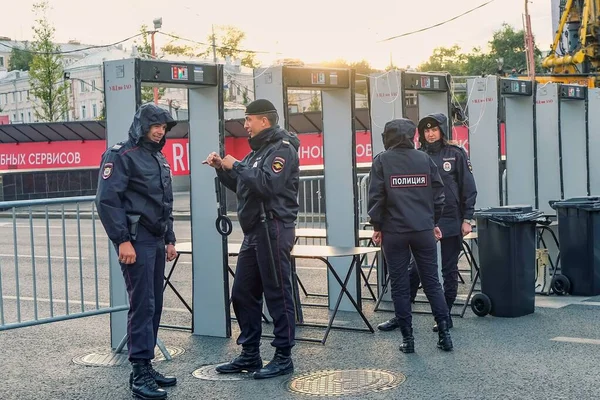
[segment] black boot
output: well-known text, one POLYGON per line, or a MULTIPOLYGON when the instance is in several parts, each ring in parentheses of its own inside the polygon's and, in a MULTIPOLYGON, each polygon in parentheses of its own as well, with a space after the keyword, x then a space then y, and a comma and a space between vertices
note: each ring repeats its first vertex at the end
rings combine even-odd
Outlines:
POLYGON ((263 379, 289 374, 293 372, 294 368, 291 356, 291 348, 277 348, 274 356, 272 360, 263 368, 253 374, 254 379, 263 379))
POLYGON ((220 373, 239 373, 245 371, 252 372, 260 370, 262 368, 263 364, 262 360, 260 356, 260 351, 258 346, 243 346, 241 354, 229 363, 216 367, 216 371, 220 373))
POLYGON ((438 321, 438 336, 439 338, 438 342, 437 347, 445 351, 453 351, 453 346, 450 334, 448 327, 448 323, 446 319, 442 321, 438 321))
MULTIPOLYGON (((154 379, 158 386, 163 387, 167 387, 176 385, 177 381, 176 377, 172 376, 165 376, 159 372, 155 370, 150 362, 148 362, 147 367, 149 368, 149 372, 153 379, 154 379)), ((133 373, 134 372, 130 373, 130 378, 129 383, 131 388, 133 380, 133 373)))
MULTIPOLYGON (((453 323, 451 315, 451 310, 452 306, 450 304, 448 307, 449 312, 448 315, 448 329, 452 329, 453 327, 453 323)), ((437 324, 432 328, 433 332, 438 332, 438 326, 437 324)))
POLYGON ((414 342, 413 331, 412 327, 404 327, 400 329, 403 337, 403 341, 399 348, 401 352, 406 353, 414 353, 414 342))
POLYGON ((378 325, 377 328, 382 331, 391 331, 396 329, 400 327, 400 323, 396 317, 394 317, 387 321, 378 325))
POLYGON ((145 400, 163 399, 167 399, 167 392, 159 388, 149 371, 149 361, 136 362, 132 362, 132 382, 131 391, 133 395, 145 400))

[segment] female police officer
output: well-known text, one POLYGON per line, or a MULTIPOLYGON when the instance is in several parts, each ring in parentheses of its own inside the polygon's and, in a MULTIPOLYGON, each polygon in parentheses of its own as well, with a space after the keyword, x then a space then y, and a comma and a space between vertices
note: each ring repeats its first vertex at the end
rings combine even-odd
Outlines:
MULTIPOLYGON (((465 152, 461 147, 448 143, 446 135, 449 130, 447 117, 443 114, 431 114, 420 120, 418 126, 421 149, 427 153, 437 165, 444 184, 445 202, 443 213, 438 225, 442 233, 441 244, 442 268, 443 283, 445 300, 450 311, 456 298, 458 285, 458 260, 461 249, 462 237, 470 233, 477 192, 470 162, 465 152)), ((411 276, 411 285, 418 284, 418 277, 411 276)), ((452 320, 449 314, 448 324, 449 328, 453 327, 452 320)), ((432 330, 437 331, 437 324, 432 330)))
POLYGON ((96 200, 98 214, 109 238, 117 250, 129 298, 130 305, 127 326, 129 359, 132 365, 130 383, 133 394, 144 399, 165 399, 168 393, 158 387, 176 385, 176 378, 163 375, 154 370, 150 362, 154 355, 163 302, 163 288, 165 260, 173 260, 176 256, 172 211, 173 201, 170 167, 161 151, 166 141, 166 133, 177 124, 168 112, 151 103, 142 105, 137 111, 130 128, 128 141, 114 145, 103 154, 96 200))
POLYGON ((389 269, 392 296, 397 320, 404 340, 399 349, 405 353, 414 353, 414 342, 412 324, 408 267, 412 250, 424 289, 439 327, 439 335, 438 348, 449 352, 453 347, 447 324, 448 310, 437 274, 437 253, 435 237, 441 235, 438 228, 434 228, 441 216, 444 205, 444 191, 443 184, 435 164, 427 154, 414 149, 413 139, 416 128, 415 124, 407 119, 396 119, 385 124, 383 138, 385 151, 374 157, 371 169, 368 206, 370 219, 375 231, 373 237, 375 243, 381 243, 389 269))

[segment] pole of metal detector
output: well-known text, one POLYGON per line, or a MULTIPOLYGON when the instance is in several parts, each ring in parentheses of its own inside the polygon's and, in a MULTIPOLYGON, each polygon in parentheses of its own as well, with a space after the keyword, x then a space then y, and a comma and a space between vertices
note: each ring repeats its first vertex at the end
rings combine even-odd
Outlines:
POLYGON ((274 280, 276 288, 279 288, 280 286, 276 271, 275 263, 274 258, 269 230, 264 204, 262 201, 260 204, 261 209, 261 213, 260 218, 265 230, 267 241, 271 274, 274 280))

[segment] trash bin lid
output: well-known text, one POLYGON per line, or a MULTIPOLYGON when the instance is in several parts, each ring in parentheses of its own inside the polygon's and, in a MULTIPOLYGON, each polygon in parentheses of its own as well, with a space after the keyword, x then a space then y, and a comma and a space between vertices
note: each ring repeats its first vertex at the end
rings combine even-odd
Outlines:
POLYGON ((554 209, 561 208, 574 208, 588 210, 596 210, 600 211, 600 197, 596 196, 589 196, 585 197, 576 197, 568 199, 564 199, 559 201, 549 201, 550 206, 554 209))
POLYGON ((474 217, 504 222, 523 222, 535 220, 543 216, 543 212, 536 210, 535 211, 531 205, 510 205, 506 206, 485 208, 477 211, 474 213, 474 217))

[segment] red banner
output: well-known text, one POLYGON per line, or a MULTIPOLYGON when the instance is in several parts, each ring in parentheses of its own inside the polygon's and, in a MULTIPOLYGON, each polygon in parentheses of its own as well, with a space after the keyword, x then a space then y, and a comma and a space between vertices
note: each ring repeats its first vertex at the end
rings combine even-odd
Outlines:
POLYGON ((9 117, 8 115, 4 116, 0 115, 0 125, 5 125, 9 124, 9 117))
MULTIPOLYGON (((105 141, 101 140, 94 141, 71 141, 42 143, 0 144, 0 170, 25 170, 79 168, 86 167, 95 168, 99 167, 101 156, 106 147, 105 141)), ((169 139, 163 150, 164 154, 171 166, 174 175, 189 175, 189 150, 188 139, 169 139)), ((301 143, 299 153, 301 166, 314 166, 323 164, 323 134, 313 133, 299 135, 301 143)), ((369 163, 373 158, 370 133, 366 131, 356 132, 356 163, 369 163)), ((247 139, 241 138, 227 137, 225 143, 226 152, 238 159, 242 159, 250 150, 247 139)), ((453 127, 453 136, 460 146, 464 147, 468 151, 468 129, 463 126, 453 127)), ((505 156, 504 123, 501 127, 501 152, 505 156)), ((204 158, 212 149, 207 149, 205 154, 198 155, 204 158)))

